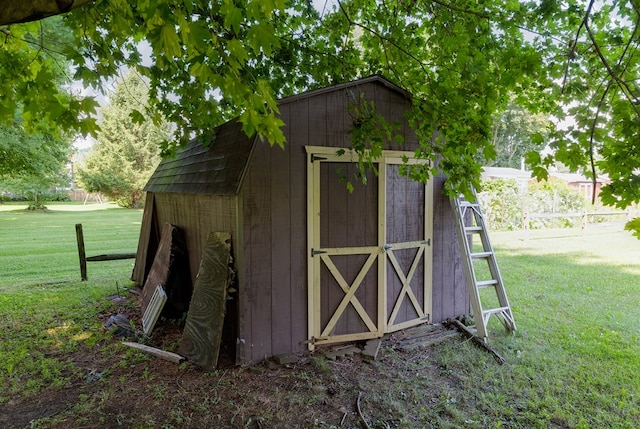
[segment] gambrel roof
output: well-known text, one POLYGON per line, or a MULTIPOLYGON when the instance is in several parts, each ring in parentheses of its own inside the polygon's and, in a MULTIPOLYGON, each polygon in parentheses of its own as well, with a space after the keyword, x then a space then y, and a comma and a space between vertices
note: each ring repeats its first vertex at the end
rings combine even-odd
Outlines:
POLYGON ((236 121, 230 121, 220 126, 215 129, 215 140, 207 147, 198 141, 193 140, 174 157, 163 160, 157 168, 145 187, 145 191, 164 193, 179 193, 225 195, 232 195, 236 193, 240 185, 242 176, 247 165, 255 137, 248 138, 242 130, 241 124, 236 121))
MULTIPOLYGON (((258 138, 254 136, 250 138, 243 132, 241 124, 234 119, 216 128, 214 141, 207 147, 197 140, 193 140, 175 156, 162 161, 148 182, 144 190, 149 192, 221 195, 235 195, 239 190, 243 176, 248 167, 253 147, 258 138)), ((278 103, 280 106, 306 99, 371 83, 377 83, 392 91, 400 93, 403 97, 410 99, 409 93, 380 76, 376 75, 359 80, 318 89, 281 99, 278 103)))

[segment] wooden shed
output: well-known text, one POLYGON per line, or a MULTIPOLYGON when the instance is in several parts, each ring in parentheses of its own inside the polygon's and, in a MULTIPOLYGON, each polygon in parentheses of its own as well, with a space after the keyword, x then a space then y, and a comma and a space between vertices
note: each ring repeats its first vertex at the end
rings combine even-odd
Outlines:
POLYGON ((247 136, 235 120, 216 128, 215 139, 207 147, 194 140, 174 158, 163 160, 146 186, 147 194, 133 280, 142 285, 149 272, 164 223, 173 224, 183 232, 193 283, 197 274, 205 241, 211 231, 230 232, 236 292, 228 307, 225 322, 233 336, 225 338, 237 364, 250 364, 274 355, 300 352, 318 345, 366 339, 422 323, 433 323, 469 312, 469 298, 458 249, 449 199, 441 193, 444 179, 436 176, 427 184, 416 183, 400 174, 403 155, 411 159, 418 142, 403 116, 412 103, 408 93, 378 75, 281 99, 279 106, 287 143, 284 150, 247 136), (366 184, 353 180, 354 190, 350 193, 341 178, 357 173, 349 147, 354 120, 351 105, 362 98, 375 102, 376 111, 392 122, 400 123, 404 139, 402 145, 389 143, 376 165, 379 174, 367 173, 366 184))

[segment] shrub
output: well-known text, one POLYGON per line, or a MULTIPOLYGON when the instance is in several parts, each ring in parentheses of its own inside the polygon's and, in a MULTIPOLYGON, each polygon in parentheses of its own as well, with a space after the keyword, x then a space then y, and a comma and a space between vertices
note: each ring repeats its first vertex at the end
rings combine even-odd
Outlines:
MULTIPOLYGON (((586 209, 584 197, 562 180, 557 178, 549 178, 548 180, 542 181, 530 181, 525 206, 528 213, 561 214, 572 214, 581 213, 586 209)), ((582 221, 582 217, 570 216, 565 217, 541 218, 529 218, 529 228, 568 227, 573 227, 579 225, 582 221)))
MULTIPOLYGON (((530 181, 526 189, 521 189, 515 179, 495 179, 482 181, 482 191, 478 195, 488 229, 496 230, 511 230, 523 228, 523 218, 525 214, 568 214, 582 213, 586 207, 585 198, 561 179, 552 178, 543 182, 530 181)), ((582 218, 578 216, 558 217, 536 217, 527 219, 529 228, 573 227, 578 225, 582 222, 582 218)))
POLYGON ((482 182, 482 192, 478 193, 478 198, 481 205, 486 223, 489 228, 495 230, 514 230, 522 227, 522 199, 520 190, 517 183, 514 179, 495 179, 482 182))

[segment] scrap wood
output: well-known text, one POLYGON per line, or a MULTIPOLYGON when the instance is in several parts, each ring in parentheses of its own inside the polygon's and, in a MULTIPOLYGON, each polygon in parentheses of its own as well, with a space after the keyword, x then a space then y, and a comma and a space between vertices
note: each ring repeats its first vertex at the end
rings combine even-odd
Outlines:
POLYGON ((493 355, 496 360, 499 364, 505 364, 505 359, 501 356, 490 346, 482 339, 475 334, 457 319, 448 319, 446 323, 453 325, 461 332, 466 336, 472 340, 473 342, 493 355))
POLYGON ((450 335, 453 331, 446 329, 442 326, 438 327, 438 325, 433 325, 432 329, 426 332, 422 332, 415 334, 406 336, 400 340, 404 342, 421 339, 427 339, 435 337, 445 336, 450 335))
POLYGON ((179 352, 188 358, 190 362, 206 370, 212 370, 216 368, 218 361, 224 327, 227 297, 227 291, 230 285, 231 237, 230 232, 211 232, 204 246, 198 273, 193 290, 191 301, 184 328, 179 352))
POLYGON ((117 260, 128 259, 136 259, 136 253, 123 253, 121 254, 104 254, 88 257, 86 257, 86 262, 105 261, 117 260))
POLYGON ((138 343, 130 342, 123 342, 123 344, 133 348, 135 348, 152 355, 172 362, 178 364, 182 363, 186 358, 178 354, 159 349, 153 347, 138 343))
POLYGON ((362 392, 359 392, 357 399, 356 406, 357 404, 357 410, 360 418, 364 424, 364 425, 366 429, 370 429, 370 427, 365 418, 362 412, 360 403, 362 394, 362 392))

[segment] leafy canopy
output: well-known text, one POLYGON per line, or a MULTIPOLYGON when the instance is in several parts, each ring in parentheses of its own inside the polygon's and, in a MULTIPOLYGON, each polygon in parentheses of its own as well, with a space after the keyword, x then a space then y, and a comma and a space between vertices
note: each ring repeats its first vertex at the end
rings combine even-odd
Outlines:
POLYGON ((94 121, 88 115, 95 113, 96 102, 93 98, 71 96, 68 86, 72 77, 65 52, 75 46, 74 34, 61 17, 55 16, 48 19, 36 22, 0 27, 1 46, 0 51, 0 93, 3 97, 0 106, 0 123, 11 126, 18 111, 22 126, 28 132, 42 132, 59 134, 60 130, 76 130, 86 134, 94 128, 94 121))
MULTIPOLYGON (((74 63, 75 77, 97 89, 127 66, 149 79, 151 101, 175 128, 175 142, 183 142, 200 133, 206 140, 208 129, 232 117, 239 117, 247 134, 256 133, 273 144, 285 144, 275 99, 296 92, 379 72, 414 94, 414 107, 409 118, 422 143, 419 154, 448 175, 451 188, 462 192, 479 181, 478 153, 488 160, 496 156, 490 135, 494 113, 504 110, 511 99, 530 112, 546 112, 568 126, 557 127, 548 137, 555 154, 544 157, 533 151, 526 156, 538 176, 546 177, 546 168, 558 159, 574 170, 607 173, 613 182, 601 191, 605 202, 624 207, 638 200, 640 181, 638 75, 639 7, 632 1, 558 0, 522 1, 468 0, 338 0, 324 5, 322 14, 306 0, 135 0, 99 0, 64 16, 65 26, 74 30, 74 41, 59 50, 74 63), (141 55, 139 47, 146 46, 149 54, 141 55)), ((3 27, 6 37, 3 61, 19 70, 19 78, 7 76, 12 67, 2 68, 1 89, 13 91, 25 113, 44 108, 46 120, 91 131, 90 118, 77 114, 92 111, 94 105, 87 99, 64 101, 46 86, 51 68, 45 60, 54 48, 24 36, 24 32, 41 35, 44 22, 3 27)), ((433 167, 411 168, 410 176, 423 181, 434 172, 433 167)), ((374 150, 379 139, 364 139, 374 150)))
POLYGON ((24 130, 21 122, 16 120, 11 126, 0 125, 0 191, 8 191, 15 194, 27 196, 33 201, 32 205, 36 208, 41 208, 39 197, 57 187, 67 188, 70 183, 69 171, 67 167, 71 156, 72 149, 70 136, 57 136, 47 131, 28 133, 24 130))
POLYGON ((482 162, 487 166, 507 167, 520 169, 521 165, 521 160, 527 153, 532 151, 537 152, 545 149, 550 123, 546 115, 538 114, 532 114, 525 109, 510 102, 506 110, 494 117, 491 138, 491 142, 495 149, 496 153, 495 159, 482 162))

